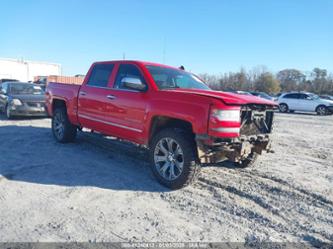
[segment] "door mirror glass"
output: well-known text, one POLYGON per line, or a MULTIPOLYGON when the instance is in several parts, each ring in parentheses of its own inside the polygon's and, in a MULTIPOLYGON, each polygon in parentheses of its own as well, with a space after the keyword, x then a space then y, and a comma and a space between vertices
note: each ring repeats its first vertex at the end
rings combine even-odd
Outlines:
POLYGON ((126 87, 127 88, 134 90, 143 91, 146 89, 146 85, 144 84, 143 83, 140 78, 132 77, 124 77, 121 81, 122 85, 126 87))

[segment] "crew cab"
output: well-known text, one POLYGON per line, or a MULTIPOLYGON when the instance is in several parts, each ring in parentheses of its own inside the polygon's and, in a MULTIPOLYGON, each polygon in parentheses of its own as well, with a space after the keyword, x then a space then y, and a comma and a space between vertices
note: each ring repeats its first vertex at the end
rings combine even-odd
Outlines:
POLYGON ((89 70, 82 85, 75 85, 59 83, 49 83, 46 89, 47 110, 52 119, 52 129, 55 139, 62 143, 71 142, 75 139, 78 129, 87 128, 102 134, 115 137, 145 146, 149 151, 149 156, 153 172, 160 183, 172 189, 178 189, 192 182, 197 177, 201 163, 212 163, 228 159, 243 167, 250 166, 262 151, 270 151, 270 141, 269 136, 272 130, 274 111, 277 107, 274 102, 253 96, 214 91, 209 88, 200 78, 193 74, 177 68, 154 63, 122 60, 94 63, 89 70))

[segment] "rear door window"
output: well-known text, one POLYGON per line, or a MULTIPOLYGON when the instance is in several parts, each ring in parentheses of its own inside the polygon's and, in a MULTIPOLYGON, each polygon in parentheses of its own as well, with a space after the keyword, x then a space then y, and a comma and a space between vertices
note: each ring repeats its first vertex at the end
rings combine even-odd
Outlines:
POLYGON ((96 64, 93 68, 88 81, 87 84, 88 86, 103 87, 107 87, 108 83, 114 67, 114 64, 96 64))
POLYGON ((293 99, 298 99, 299 98, 299 94, 287 94, 282 98, 293 99))

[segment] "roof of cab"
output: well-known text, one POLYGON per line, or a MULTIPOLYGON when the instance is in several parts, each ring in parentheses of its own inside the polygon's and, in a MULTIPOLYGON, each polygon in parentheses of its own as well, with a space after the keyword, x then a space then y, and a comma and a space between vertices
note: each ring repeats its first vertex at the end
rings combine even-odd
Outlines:
POLYGON ((94 62, 94 64, 103 63, 135 63, 140 64, 146 66, 154 66, 170 68, 180 70, 179 68, 163 64, 151 62, 142 61, 138 60, 114 60, 110 61, 102 61, 94 62))

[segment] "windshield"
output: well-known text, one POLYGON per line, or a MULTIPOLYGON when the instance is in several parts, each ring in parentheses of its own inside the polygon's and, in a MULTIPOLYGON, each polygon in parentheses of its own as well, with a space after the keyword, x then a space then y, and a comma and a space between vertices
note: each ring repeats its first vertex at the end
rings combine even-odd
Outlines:
POLYGON ((310 97, 315 100, 320 98, 319 97, 319 96, 314 94, 309 94, 310 97))
POLYGON ((13 84, 10 84, 9 87, 9 92, 14 95, 32 94, 36 95, 40 95, 44 94, 44 92, 40 86, 28 83, 17 83, 13 84))
POLYGON ((146 66, 146 67, 152 76, 156 84, 160 90, 163 89, 174 89, 176 88, 195 89, 210 90, 210 88, 201 80, 196 76, 190 73, 180 70, 175 69, 156 66, 146 66))

